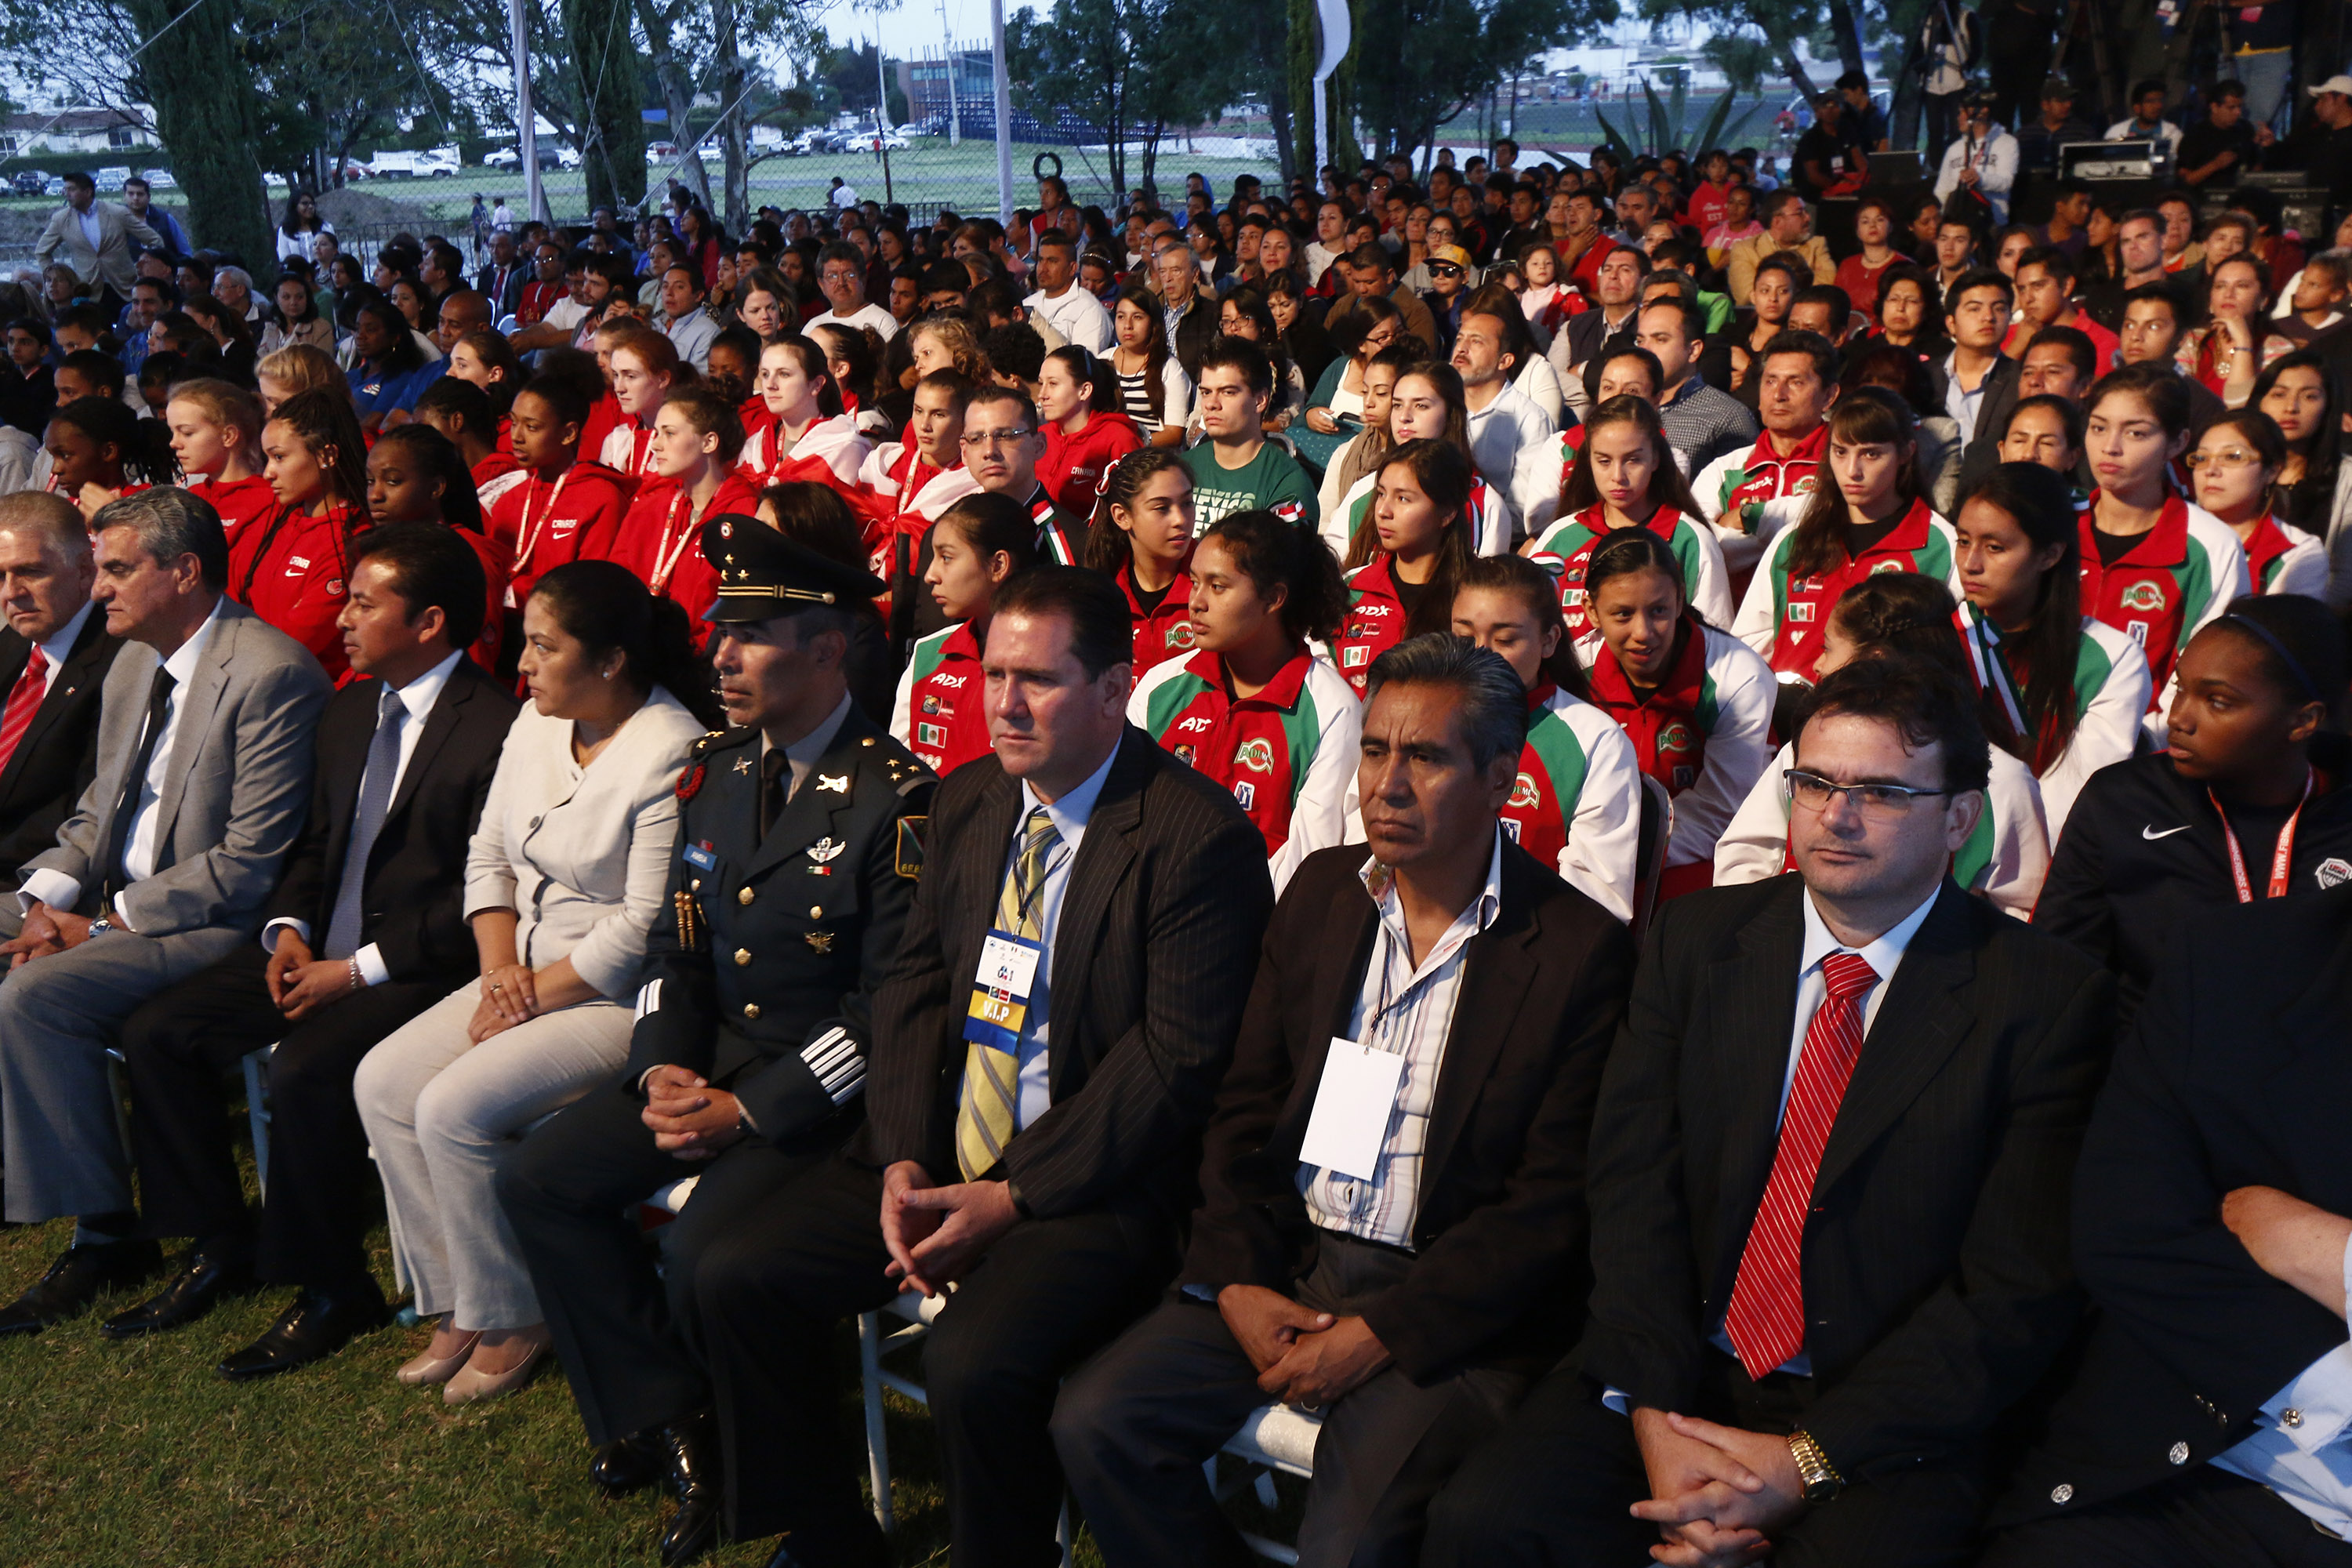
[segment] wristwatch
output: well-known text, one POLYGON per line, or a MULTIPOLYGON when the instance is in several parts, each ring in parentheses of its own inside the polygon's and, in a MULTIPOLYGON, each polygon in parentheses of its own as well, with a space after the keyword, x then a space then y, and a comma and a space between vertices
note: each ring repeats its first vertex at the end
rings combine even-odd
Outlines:
POLYGON ((93 937, 109 932, 112 930, 110 920, 108 916, 102 915, 92 921, 87 929, 86 937, 93 937))
POLYGON ((1845 1484, 1816 1440, 1801 1428, 1788 1435, 1787 1442, 1800 1475, 1803 1501, 1817 1506, 1834 1500, 1842 1492, 1845 1484))

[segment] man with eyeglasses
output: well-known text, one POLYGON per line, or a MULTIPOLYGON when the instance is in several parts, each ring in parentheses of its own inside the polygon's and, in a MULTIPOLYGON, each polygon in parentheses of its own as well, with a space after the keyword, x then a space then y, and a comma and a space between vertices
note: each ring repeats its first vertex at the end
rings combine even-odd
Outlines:
POLYGON ((1087 524, 1062 510, 1036 476, 1035 466, 1045 450, 1034 404, 1023 389, 990 385, 975 392, 967 406, 961 441, 964 465, 982 490, 1004 496, 1024 508, 1037 526, 1039 555, 1059 564, 1080 565, 1087 524))
POLYGON ((1998 1427, 2062 1351, 2078 1316, 2063 1216, 2075 1155, 2105 1063, 2111 982, 2091 961, 1963 891, 1948 870, 1983 816, 1990 757, 1971 689, 1939 666, 1896 654, 1860 659, 1825 677, 1793 752, 1788 847, 1797 874, 1693 893, 1662 907, 1601 1085, 1587 1175, 1595 1283, 1583 1344, 1465 1464, 1433 1506, 1423 1563, 1440 1568, 1507 1561, 1627 1562, 1662 1545, 1664 1562, 1748 1562, 1768 1541, 1778 1561, 1913 1565, 1969 1561, 1987 1473, 2004 1459, 1998 1427))
POLYGON ((865 255, 854 245, 835 240, 819 252, 817 281, 830 309, 813 319, 810 324, 836 324, 853 328, 872 327, 886 342, 898 331, 898 322, 885 307, 867 302, 864 283, 867 264, 865 255))

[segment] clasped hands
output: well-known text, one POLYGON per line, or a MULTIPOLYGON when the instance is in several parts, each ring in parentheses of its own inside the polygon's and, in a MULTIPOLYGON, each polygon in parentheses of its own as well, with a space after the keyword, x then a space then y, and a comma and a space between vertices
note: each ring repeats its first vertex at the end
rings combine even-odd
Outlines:
POLYGON ((1631 1508, 1633 1516, 1658 1525, 1663 1541, 1650 1551, 1654 1559, 1673 1568, 1740 1568, 1766 1558, 1772 1550, 1771 1535, 1804 1509, 1801 1479, 1785 1437, 1748 1431, 1650 1407, 1638 1407, 1632 1417, 1653 1496, 1631 1508))
POLYGON ((28 903, 18 936, 0 945, 0 953, 7 953, 11 970, 31 960, 66 951, 85 942, 92 918, 57 910, 36 899, 28 903))
POLYGON ((349 994, 353 989, 352 963, 342 960, 318 961, 308 944, 290 925, 278 927, 274 946, 265 966, 264 979, 272 1005, 278 1007, 289 1022, 297 1022, 349 994))
POLYGON ((885 1168, 880 1227, 890 1258, 885 1276, 899 1282, 900 1289, 934 1297, 968 1272, 1020 1218, 1007 1182, 988 1180, 936 1185, 925 1167, 914 1161, 900 1161, 885 1168))
POLYGON ((1317 1410, 1332 1404, 1388 1366, 1392 1358, 1363 1318, 1318 1311, 1274 1289, 1256 1285, 1233 1284, 1221 1289, 1216 1303, 1227 1327, 1258 1372, 1259 1387, 1272 1397, 1303 1409, 1317 1410))
POLYGON ((740 1101, 730 1091, 715 1088, 689 1069, 675 1065, 661 1065, 647 1071, 642 1082, 647 1103, 640 1119, 656 1135, 656 1147, 685 1161, 708 1160, 742 1138, 746 1130, 740 1101))

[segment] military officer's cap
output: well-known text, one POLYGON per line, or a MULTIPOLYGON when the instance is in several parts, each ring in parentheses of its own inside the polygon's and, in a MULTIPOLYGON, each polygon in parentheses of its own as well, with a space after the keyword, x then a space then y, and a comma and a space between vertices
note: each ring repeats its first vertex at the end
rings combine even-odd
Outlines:
POLYGON ((849 607, 887 592, 887 584, 858 566, 849 565, 796 542, 752 516, 726 512, 705 520, 701 535, 702 552, 719 576, 717 600, 704 618, 716 623, 759 621, 817 606, 849 607))

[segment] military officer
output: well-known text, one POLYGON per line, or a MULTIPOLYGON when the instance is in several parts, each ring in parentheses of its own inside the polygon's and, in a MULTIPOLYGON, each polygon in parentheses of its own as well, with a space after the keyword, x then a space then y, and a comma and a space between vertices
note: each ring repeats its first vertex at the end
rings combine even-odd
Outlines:
POLYGON ((628 1065, 619 1081, 575 1104, 531 1136, 502 1173, 499 1194, 521 1244, 595 1453, 591 1474, 613 1496, 667 1479, 679 1500, 660 1542, 664 1564, 685 1563, 716 1541, 721 1494, 711 1390, 690 1340, 696 1267, 704 1246, 845 1137, 861 1112, 871 994, 895 953, 921 867, 923 829, 936 776, 853 705, 844 670, 857 603, 884 589, 871 575, 804 548, 752 518, 732 513, 706 521, 700 542, 719 573, 713 659, 730 729, 699 741, 677 788, 682 804, 667 903, 655 921, 628 1065), (688 1175, 699 1177, 667 1238, 661 1274, 625 1209, 688 1175))

